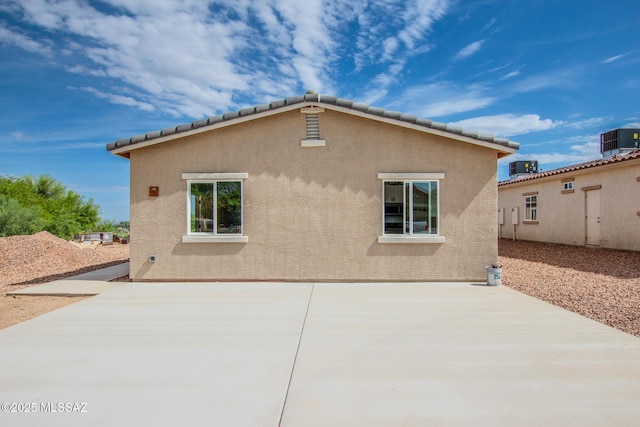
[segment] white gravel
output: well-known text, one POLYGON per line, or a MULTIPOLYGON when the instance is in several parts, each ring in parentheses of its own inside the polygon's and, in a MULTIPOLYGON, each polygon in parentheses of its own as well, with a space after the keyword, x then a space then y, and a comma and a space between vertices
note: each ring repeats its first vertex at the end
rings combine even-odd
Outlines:
POLYGON ((506 286, 631 334, 640 337, 640 252, 631 252, 563 245, 521 241, 501 240, 499 244, 499 260, 502 265, 502 283, 506 286))

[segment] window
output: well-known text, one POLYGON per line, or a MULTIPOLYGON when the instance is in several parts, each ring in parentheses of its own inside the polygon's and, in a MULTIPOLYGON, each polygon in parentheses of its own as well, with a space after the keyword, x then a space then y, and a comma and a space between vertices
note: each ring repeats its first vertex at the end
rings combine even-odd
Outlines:
POLYGON ((188 216, 187 235, 183 237, 183 242, 245 242, 249 240, 243 234, 243 183, 242 179, 246 178, 246 174, 183 174, 183 179, 187 178, 187 212, 188 216))
POLYGON ((573 190, 574 188, 573 182, 564 182, 563 185, 565 191, 568 190, 573 190))
POLYGON ((525 196, 525 216, 524 221, 537 221, 537 195, 531 195, 529 196, 525 196))
POLYGON ((190 233, 236 234, 242 234, 242 217, 241 204, 242 185, 241 181, 215 181, 213 182, 190 182, 189 186, 190 224, 190 233))
POLYGON ((444 178, 444 174, 379 174, 379 178, 383 179, 383 235, 377 240, 382 243, 407 243, 411 242, 436 243, 444 243, 444 238, 439 235, 439 179, 444 178))

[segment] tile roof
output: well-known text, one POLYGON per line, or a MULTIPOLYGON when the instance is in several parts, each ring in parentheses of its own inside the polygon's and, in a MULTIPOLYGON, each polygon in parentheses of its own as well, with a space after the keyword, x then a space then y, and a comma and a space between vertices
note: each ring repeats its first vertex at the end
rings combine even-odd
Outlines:
POLYGON ((499 182, 497 186, 503 186, 541 178, 580 170, 593 168, 597 167, 636 159, 640 159, 640 150, 635 150, 628 153, 615 155, 605 158, 568 166, 555 169, 548 171, 525 175, 512 179, 499 182))
POLYGON ((513 149, 519 149, 519 143, 487 134, 467 130, 454 126, 416 117, 398 112, 378 108, 333 96, 326 96, 310 91, 304 95, 291 97, 269 103, 243 109, 234 112, 230 112, 185 124, 123 139, 107 144, 107 150, 111 151, 131 145, 196 129, 243 117, 266 112, 297 104, 304 103, 324 104, 328 106, 335 106, 350 109, 355 111, 408 123, 490 143, 513 149))

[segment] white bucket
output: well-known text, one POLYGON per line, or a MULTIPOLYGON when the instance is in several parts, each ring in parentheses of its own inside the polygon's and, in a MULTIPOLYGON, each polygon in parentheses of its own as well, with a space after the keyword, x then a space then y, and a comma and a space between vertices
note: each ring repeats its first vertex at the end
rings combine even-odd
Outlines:
POLYGON ((487 281, 487 285, 492 286, 497 286, 501 285, 501 281, 502 269, 499 267, 487 267, 486 269, 487 281))

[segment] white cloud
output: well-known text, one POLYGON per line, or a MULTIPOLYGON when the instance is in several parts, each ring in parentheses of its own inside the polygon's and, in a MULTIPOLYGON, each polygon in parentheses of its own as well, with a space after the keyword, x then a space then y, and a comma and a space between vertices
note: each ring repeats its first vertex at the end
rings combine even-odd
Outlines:
POLYGON ((105 93, 94 88, 90 87, 86 87, 82 89, 95 95, 100 98, 106 99, 115 104, 130 106, 138 108, 145 111, 154 111, 155 107, 148 103, 139 101, 131 97, 127 96, 105 93))
POLYGON ((612 57, 610 57, 602 61, 603 64, 606 64, 614 62, 628 55, 628 53, 624 53, 624 54, 617 55, 612 57))
POLYGON ((17 46, 22 49, 33 53, 37 53, 45 55, 50 55, 52 51, 50 45, 33 39, 23 34, 15 32, 3 27, 0 27, 0 43, 17 46))
POLYGON ((580 80, 580 76, 585 71, 579 67, 572 67, 555 70, 545 73, 530 75, 525 78, 514 81, 506 90, 511 93, 527 93, 554 87, 561 87, 566 88, 574 85, 580 80))
POLYGON ((461 120, 451 124, 467 129, 500 136, 509 136, 522 135, 530 133, 552 129, 561 125, 562 122, 549 119, 541 119, 540 115, 534 114, 519 115, 511 114, 503 114, 499 115, 484 116, 461 120))
POLYGON ((486 40, 480 40, 473 42, 466 46, 462 49, 455 55, 454 59, 459 60, 467 58, 471 56, 480 50, 485 41, 486 40))
POLYGON ((598 127, 600 127, 607 121, 611 119, 607 117, 594 117, 596 118, 591 118, 565 123, 565 127, 573 129, 584 129, 598 127))
POLYGON ((368 99, 376 100, 388 93, 387 88, 398 80, 409 58, 428 52, 432 48, 427 38, 433 28, 434 23, 443 18, 451 7, 452 0, 412 0, 400 2, 372 2, 368 3, 352 2, 358 5, 354 9, 360 30, 357 36, 356 51, 353 57, 357 72, 369 66, 384 67, 383 71, 367 90, 369 94, 376 93, 377 97, 368 96, 368 99))
POLYGON ((428 85, 408 87, 399 97, 399 100, 395 108, 415 114, 419 116, 432 118, 484 108, 492 104, 497 98, 488 94, 487 88, 481 85, 458 86, 447 82, 442 82, 428 85))
POLYGON ((502 165, 519 160, 537 160, 539 164, 539 171, 546 171, 570 165, 596 160, 602 158, 600 151, 600 142, 592 141, 582 144, 576 145, 572 145, 568 151, 564 152, 553 151, 547 152, 525 152, 524 150, 529 147, 521 146, 521 151, 500 160, 498 164, 502 165))
POLYGON ((497 19, 496 18, 492 18, 488 24, 486 24, 482 31, 486 31, 490 29, 497 23, 497 19))
POLYGON ((158 110, 175 115, 203 116, 243 106, 243 99, 266 99, 291 95, 311 88, 324 93, 333 93, 337 65, 352 58, 354 68, 383 65, 384 69, 368 89, 369 93, 385 93, 403 71, 408 58, 429 50, 427 37, 436 21, 442 18, 450 8, 451 0, 419 0, 363 3, 346 0, 305 1, 291 0, 112 0, 107 3, 95 3, 78 0, 5 0, 9 3, 3 10, 37 30, 41 38, 36 39, 4 29, 0 31, 0 40, 26 50, 62 56, 69 72, 103 79, 111 89, 91 93, 112 102, 149 110, 151 105, 158 110), (356 21, 359 31, 354 35, 346 28, 356 21), (57 42, 46 45, 47 36, 57 42))
POLYGON ((14 139, 19 141, 23 141, 27 140, 27 136, 25 132, 23 131, 14 131, 16 132, 12 132, 11 135, 13 138, 14 139))
POLYGON ((399 33, 398 38, 403 41, 406 46, 410 51, 414 49, 417 42, 422 39, 431 29, 433 23, 444 16, 450 6, 449 2, 445 0, 415 0, 409 3, 404 11, 403 16, 404 27, 399 33))
POLYGON ((509 73, 502 77, 502 80, 505 80, 510 79, 516 77, 520 75, 520 71, 518 70, 516 70, 509 73))

